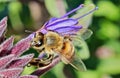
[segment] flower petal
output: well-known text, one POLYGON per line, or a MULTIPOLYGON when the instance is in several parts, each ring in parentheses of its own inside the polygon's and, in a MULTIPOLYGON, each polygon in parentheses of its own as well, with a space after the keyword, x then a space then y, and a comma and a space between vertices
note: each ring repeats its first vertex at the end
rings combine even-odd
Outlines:
POLYGON ((19 56, 24 52, 30 48, 30 44, 31 38, 26 38, 24 39, 23 39, 16 44, 12 49, 11 52, 11 54, 16 54, 14 55, 19 56))
POLYGON ((23 67, 29 63, 32 59, 34 55, 35 54, 28 54, 30 55, 25 55, 17 59, 16 59, 10 63, 10 65, 6 68, 12 68, 19 67, 23 67))
POLYGON ((23 70, 22 68, 13 68, 9 69, 5 69, 0 71, 0 75, 5 76, 5 78, 17 78, 19 75, 23 70))
POLYGON ((60 57, 59 56, 55 58, 52 62, 52 63, 45 67, 40 68, 35 71, 30 75, 33 75, 40 76, 41 75, 49 70, 57 64, 58 64, 59 61, 60 63, 60 57))
POLYGON ((27 37, 29 40, 30 43, 33 38, 34 38, 35 32, 34 32, 27 37))
POLYGON ((4 17, 0 22, 0 37, 1 37, 7 26, 7 17, 4 17))
POLYGON ((57 28, 69 26, 75 25, 79 22, 77 20, 73 19, 64 19, 60 20, 62 19, 58 20, 60 19, 57 20, 53 22, 48 25, 45 26, 47 30, 53 30, 57 28))
POLYGON ((52 18, 48 21, 48 24, 53 22, 59 18, 54 17, 52 18))
POLYGON ((30 75, 25 75, 23 76, 18 77, 20 78, 38 78, 38 76, 30 75))
POLYGON ((2 57, 1 59, 0 57, 0 69, 2 69, 8 65, 14 58, 14 56, 15 55, 11 54, 10 55, 2 57))
POLYGON ((14 37, 12 35, 10 38, 3 42, 0 46, 0 56, 2 56, 8 54, 7 52, 13 47, 13 45, 14 37))
POLYGON ((67 13, 63 16, 60 18, 64 18, 67 17, 69 17, 67 16, 71 14, 84 7, 84 4, 79 5, 77 8, 76 8, 67 13))
POLYGON ((48 31, 47 30, 43 28, 43 29, 37 31, 39 32, 43 32, 41 33, 46 34, 48 31))
POLYGON ((77 30, 78 31, 83 27, 81 26, 69 26, 71 27, 67 26, 69 27, 62 27, 54 29, 54 31, 58 32, 59 34, 63 34, 64 33, 65 34, 66 32, 66 35, 69 34, 67 35, 72 34, 76 32, 77 34, 77 30), (69 32, 69 33, 68 34, 68 32, 69 32))

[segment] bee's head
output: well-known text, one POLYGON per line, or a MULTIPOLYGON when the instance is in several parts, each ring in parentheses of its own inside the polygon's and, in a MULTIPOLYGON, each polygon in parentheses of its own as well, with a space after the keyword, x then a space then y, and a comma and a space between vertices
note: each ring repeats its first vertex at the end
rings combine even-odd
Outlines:
POLYGON ((40 32, 36 32, 32 41, 31 42, 31 46, 36 49, 40 49, 41 45, 42 47, 44 43, 43 44, 44 40, 43 42, 44 36, 45 35, 40 32))

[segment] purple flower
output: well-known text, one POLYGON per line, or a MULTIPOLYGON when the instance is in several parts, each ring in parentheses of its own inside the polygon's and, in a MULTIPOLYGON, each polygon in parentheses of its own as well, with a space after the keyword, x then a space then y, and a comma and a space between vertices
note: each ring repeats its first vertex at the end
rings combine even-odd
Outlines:
POLYGON ((80 9, 84 7, 84 6, 82 3, 81 5, 71 11, 67 13, 61 17, 59 18, 55 18, 55 17, 50 19, 48 22, 46 22, 40 30, 37 31, 39 32, 43 32, 41 33, 45 34, 49 31, 53 31, 58 33, 62 35, 73 35, 81 29, 84 28, 80 25, 77 25, 80 19, 87 15, 88 15, 97 9, 99 8, 96 7, 92 10, 85 14, 77 18, 70 18, 68 17, 70 14, 75 12, 80 9))
MULTIPOLYGON (((62 16, 63 17, 58 18, 54 17, 52 18, 43 25, 44 26, 35 32, 43 32, 41 33, 45 34, 49 31, 53 31, 58 33, 63 36, 66 35, 75 35, 79 30, 83 28, 83 26, 81 25, 76 25, 78 24, 80 19, 90 14, 91 13, 93 13, 96 9, 97 11, 98 7, 96 7, 92 10, 85 14, 76 18, 69 18, 68 16, 71 14, 84 7, 84 4, 81 4, 81 5, 69 12, 62 16)), ((35 33, 31 34, 28 36, 28 37, 32 39, 34 38, 34 35, 35 33)))
POLYGON ((23 39, 13 46, 14 38, 13 36, 12 36, 7 39, 5 39, 4 32, 7 27, 7 17, 3 18, 0 22, 0 44, 1 42, 0 47, 0 78, 39 78, 36 76, 32 75, 20 76, 20 75, 22 72, 25 66, 30 62, 34 55, 35 54, 31 54, 25 55, 20 57, 20 55, 24 53, 25 51, 29 49, 30 45, 30 39, 32 38, 25 38, 23 39))

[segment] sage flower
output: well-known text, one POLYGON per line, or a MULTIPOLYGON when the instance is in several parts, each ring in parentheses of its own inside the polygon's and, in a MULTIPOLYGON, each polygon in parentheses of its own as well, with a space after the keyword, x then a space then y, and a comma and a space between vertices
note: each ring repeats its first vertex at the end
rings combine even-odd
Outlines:
POLYGON ((78 25, 80 19, 88 15, 94 11, 98 9, 98 7, 96 7, 92 10, 85 14, 76 18, 69 18, 69 15, 77 11, 78 10, 83 8, 84 6, 84 4, 81 4, 81 5, 71 11, 67 13, 61 17, 59 18, 54 18, 56 17, 51 18, 48 22, 46 22, 40 30, 37 30, 43 33, 44 34, 46 34, 48 30, 49 31, 53 31, 58 33, 62 35, 73 35, 81 29, 84 27, 82 25, 78 25))

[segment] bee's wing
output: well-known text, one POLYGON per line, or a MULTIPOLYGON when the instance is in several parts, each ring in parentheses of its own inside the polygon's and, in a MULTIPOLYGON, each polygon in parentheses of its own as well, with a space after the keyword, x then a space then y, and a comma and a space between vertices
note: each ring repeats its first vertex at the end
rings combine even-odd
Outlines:
POLYGON ((81 71, 85 71, 86 69, 85 65, 84 64, 80 58, 80 57, 77 53, 76 51, 75 53, 75 49, 74 46, 70 40, 70 44, 71 44, 69 48, 68 46, 69 52, 69 54, 67 53, 64 54, 66 55, 62 54, 61 55, 61 59, 64 63, 68 64, 68 63, 76 69, 81 71), (70 57, 69 58, 69 56, 70 56, 70 57))
POLYGON ((78 26, 79 25, 80 25, 84 27, 84 28, 88 28, 88 27, 90 24, 92 20, 92 17, 93 13, 89 13, 91 10, 95 8, 95 5, 91 3, 92 4, 87 4, 81 9, 77 11, 75 15, 72 16, 72 18, 76 18, 81 17, 79 20, 78 26), (90 14, 87 14, 88 13, 90 14), (86 15, 85 16, 85 14, 86 14, 86 15))
POLYGON ((72 60, 68 60, 64 57, 61 59, 66 63, 68 63, 76 69, 81 71, 85 71, 86 69, 86 67, 82 61, 81 58, 83 59, 87 59, 89 56, 89 51, 87 46, 85 42, 82 38, 80 39, 81 38, 77 38, 72 41, 72 42, 75 48, 74 52, 75 50, 75 52, 74 56, 70 59, 72 60))
POLYGON ((71 63, 71 67, 72 66, 78 70, 82 71, 86 71, 86 66, 85 65, 77 54, 75 52, 75 55, 74 55, 69 63, 70 65, 71 63))
MULTIPOLYGON (((87 45, 85 41, 82 37, 83 36, 77 36, 73 38, 72 41, 73 44, 75 48, 75 51, 77 54, 78 55, 82 58, 80 59, 86 59, 90 57, 89 50, 87 45)), ((86 36, 83 35, 84 38, 88 38, 90 35, 86 36)), ((85 34, 87 35, 87 33, 85 34)))
POLYGON ((91 30, 87 29, 90 24, 92 20, 92 17, 93 13, 89 13, 91 10, 95 8, 95 5, 94 4, 91 4, 87 5, 83 8, 79 10, 78 10, 76 14, 72 16, 72 18, 76 18, 80 17, 78 25, 82 26, 84 28, 80 29, 81 30, 77 32, 77 36, 76 34, 73 39, 72 38, 73 41, 73 45, 74 43, 76 53, 78 53, 78 54, 82 59, 86 59, 90 57, 88 56, 90 56, 88 47, 85 41, 84 40, 89 38, 93 33, 91 30), (88 15, 85 15, 86 14, 88 15))
POLYGON ((82 29, 79 30, 81 31, 78 31, 76 35, 74 37, 79 39, 80 41, 81 39, 81 38, 85 40, 89 38, 90 38, 93 33, 90 29, 84 28, 82 29))
POLYGON ((69 60, 67 60, 63 55, 61 59, 62 59, 62 60, 65 64, 69 64, 75 68, 76 69, 82 71, 86 71, 86 67, 80 58, 76 53, 73 57, 72 55, 72 58, 69 60))
POLYGON ((83 38, 84 40, 89 38, 92 34, 93 32, 89 29, 87 29, 90 24, 92 20, 92 17, 93 13, 88 13, 95 8, 95 5, 91 3, 92 4, 85 5, 82 9, 78 10, 76 14, 71 17, 74 18, 79 18, 80 16, 79 22, 78 20, 79 23, 77 24, 81 26, 84 28, 80 29, 81 30, 77 32, 77 38, 79 38, 79 39, 83 38))

